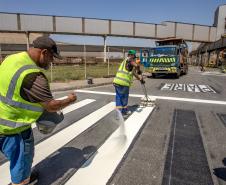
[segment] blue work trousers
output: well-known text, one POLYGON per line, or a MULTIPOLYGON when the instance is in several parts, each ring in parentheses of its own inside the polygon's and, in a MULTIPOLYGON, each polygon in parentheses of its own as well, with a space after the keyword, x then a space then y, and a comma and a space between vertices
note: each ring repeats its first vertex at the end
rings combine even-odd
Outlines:
POLYGON ((116 97, 116 109, 120 110, 122 112, 120 113, 124 113, 128 110, 127 106, 128 104, 129 92, 129 88, 130 87, 126 86, 117 85, 115 83, 114 87, 115 85, 116 97))

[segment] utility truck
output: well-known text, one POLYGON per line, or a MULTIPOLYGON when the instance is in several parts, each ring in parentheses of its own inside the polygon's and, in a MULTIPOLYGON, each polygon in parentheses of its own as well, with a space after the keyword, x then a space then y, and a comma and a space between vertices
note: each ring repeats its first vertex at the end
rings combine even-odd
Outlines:
POLYGON ((140 52, 140 61, 144 66, 147 70, 148 72, 152 73, 152 77, 154 78, 159 74, 173 74, 175 78, 179 78, 183 73, 184 75, 188 73, 188 47, 186 43, 183 39, 177 38, 168 38, 162 40, 156 41, 156 47, 148 48, 150 49, 142 49, 140 52))

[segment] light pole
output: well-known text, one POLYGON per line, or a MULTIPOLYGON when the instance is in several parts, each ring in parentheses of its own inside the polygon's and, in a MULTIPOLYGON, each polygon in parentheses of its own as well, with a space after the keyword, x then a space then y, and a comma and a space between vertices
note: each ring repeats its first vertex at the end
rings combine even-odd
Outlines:
POLYGON ((29 50, 29 46, 30 42, 29 37, 29 32, 26 32, 26 38, 27 46, 27 50, 29 50))
POLYGON ((110 68, 109 63, 109 46, 108 48, 108 77, 110 75, 110 71, 109 66, 110 68))
POLYGON ((104 63, 106 63, 106 40, 107 36, 106 35, 102 36, 104 37, 104 63))
POLYGON ((52 61, 50 66, 51 68, 50 67, 51 73, 51 83, 53 80, 53 64, 52 61))
POLYGON ((86 80, 87 76, 87 72, 86 65, 86 45, 84 43, 84 50, 83 54, 84 60, 84 65, 85 75, 84 75, 86 80))

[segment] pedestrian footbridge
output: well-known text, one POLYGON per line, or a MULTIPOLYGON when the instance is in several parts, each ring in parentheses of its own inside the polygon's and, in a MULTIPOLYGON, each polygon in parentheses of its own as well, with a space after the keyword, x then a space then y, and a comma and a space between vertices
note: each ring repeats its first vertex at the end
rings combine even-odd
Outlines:
POLYGON ((99 19, 79 17, 52 16, 46 15, 17 14, 17 13, 0 13, 0 32, 33 33, 65 34, 82 35, 86 35, 101 36, 105 37, 109 36, 124 37, 139 38, 156 39, 160 39, 168 37, 173 37, 182 38, 188 41, 195 42, 211 42, 215 41, 216 31, 217 33, 217 28, 213 26, 176 22, 167 21, 160 24, 147 23, 141 22, 123 21, 107 19, 99 19))

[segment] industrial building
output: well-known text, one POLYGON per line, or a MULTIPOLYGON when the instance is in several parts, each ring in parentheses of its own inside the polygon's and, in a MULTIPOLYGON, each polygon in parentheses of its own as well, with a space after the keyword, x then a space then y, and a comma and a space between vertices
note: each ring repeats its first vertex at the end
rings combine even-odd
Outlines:
POLYGON ((216 41, 211 43, 204 43, 200 44, 198 48, 190 53, 191 57, 191 61, 190 62, 195 65, 201 65, 209 67, 220 67, 224 68, 226 64, 226 5, 222 5, 217 8, 215 12, 214 25, 217 29, 216 36, 216 41))
MULTIPOLYGON (((65 43, 58 43, 60 47, 62 54, 65 58, 66 63, 75 62, 81 62, 82 58, 86 57, 98 61, 102 60, 106 62, 106 58, 120 58, 124 57, 127 50, 131 48, 131 47, 115 46, 106 46, 106 36, 118 36, 134 38, 142 38, 158 40, 167 37, 175 37, 182 38, 190 42, 191 42, 193 52, 191 54, 191 63, 199 64, 205 58, 205 63, 207 66, 212 55, 218 55, 225 47, 226 20, 226 5, 220 5, 216 10, 213 25, 199 25, 190 23, 186 23, 166 21, 161 24, 154 24, 134 22, 108 20, 85 18, 60 17, 54 16, 34 15, 20 14, 0 13, 0 58, 3 58, 9 54, 26 50, 29 44, 37 37, 44 34, 66 34, 85 35, 100 36, 104 37, 104 42, 103 46, 96 46, 92 45, 88 46, 80 45, 73 45, 65 43), (98 25, 98 29, 93 25, 98 25), (115 29, 119 27, 121 29, 115 29)), ((138 51, 142 48, 139 47, 132 47, 132 48, 138 51)))

